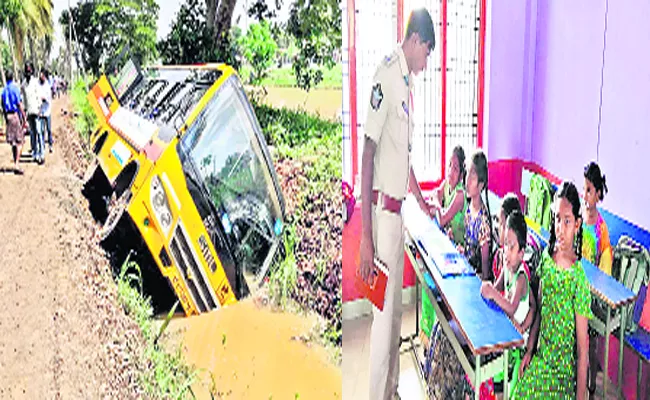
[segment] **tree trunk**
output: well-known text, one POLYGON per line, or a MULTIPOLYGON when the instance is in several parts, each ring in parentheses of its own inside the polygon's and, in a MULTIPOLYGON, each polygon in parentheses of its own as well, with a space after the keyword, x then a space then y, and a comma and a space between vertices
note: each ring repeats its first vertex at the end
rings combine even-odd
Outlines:
POLYGON ((3 57, 1 47, 0 49, 0 73, 2 81, 3 87, 6 87, 7 83, 6 82, 5 69, 3 57))
POLYGON ((14 41, 13 44, 14 44, 12 47, 12 40, 10 40, 10 47, 12 58, 14 76, 17 81, 19 76, 18 74, 18 70, 16 56, 15 51, 16 53, 17 49, 14 41))
POLYGON ((40 67, 38 64, 38 60, 36 56, 35 46, 34 43, 34 39, 29 35, 28 40, 29 58, 28 58, 34 67, 35 71, 34 72, 37 77, 38 75, 38 71, 40 71, 40 67))
POLYGON ((14 77, 14 79, 16 82, 20 81, 18 73, 17 62, 16 63, 15 51, 13 44, 12 46, 13 41, 13 37, 14 31, 11 29, 12 25, 10 25, 8 20, 7 18, 6 23, 7 30, 8 44, 9 48, 12 58, 14 77))
POLYGON ((216 42, 216 46, 220 48, 222 43, 227 36, 231 26, 233 13, 237 2, 237 0, 221 0, 218 8, 215 20, 214 26, 214 30, 216 42))
POLYGON ((6 87, 7 83, 6 84, 5 68, 3 62, 1 54, 0 57, 0 71, 3 87, 6 87))
POLYGON ((207 27, 211 29, 213 29, 215 23, 218 0, 206 0, 206 4, 207 14, 206 19, 207 27))

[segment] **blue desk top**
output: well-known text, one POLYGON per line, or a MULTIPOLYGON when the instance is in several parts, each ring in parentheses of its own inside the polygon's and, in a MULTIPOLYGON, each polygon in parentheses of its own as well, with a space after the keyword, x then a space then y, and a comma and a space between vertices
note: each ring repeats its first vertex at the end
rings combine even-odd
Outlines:
POLYGON ((431 248, 423 249, 427 242, 426 235, 432 229, 439 229, 436 224, 424 215, 410 195, 404 203, 402 210, 404 225, 419 251, 443 300, 448 307, 453 317, 456 321, 460 331, 473 354, 486 354, 494 351, 517 347, 524 345, 523 338, 503 311, 494 303, 483 298, 480 293, 481 280, 475 276, 456 276, 443 278, 435 264, 434 259, 424 254, 430 254, 435 250, 431 248))
POLYGON ((602 271, 589 261, 583 259, 582 262, 583 268, 591 287, 592 292, 608 304, 611 308, 616 308, 620 306, 631 302, 635 300, 636 296, 633 292, 618 281, 602 271))
MULTIPOLYGON (((634 301, 636 297, 634 293, 617 280, 606 274, 590 262, 582 258, 583 268, 590 285, 591 292, 613 308, 615 308, 628 303, 634 301)), ((539 243, 544 247, 548 244, 548 232, 544 232, 539 233, 529 226, 528 231, 539 239, 544 239, 539 243)))
POLYGON ((646 360, 646 362, 650 361, 650 333, 646 332, 642 328, 638 327, 636 331, 633 333, 625 336, 625 341, 640 355, 646 360))

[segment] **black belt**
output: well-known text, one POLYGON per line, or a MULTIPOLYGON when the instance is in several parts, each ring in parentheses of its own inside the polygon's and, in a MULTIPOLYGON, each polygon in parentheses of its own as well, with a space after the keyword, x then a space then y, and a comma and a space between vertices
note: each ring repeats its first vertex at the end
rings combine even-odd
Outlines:
POLYGON ((6 111, 5 114, 9 115, 11 114, 15 114, 19 112, 17 111, 6 111))
POLYGON ((401 210, 402 200, 396 199, 388 195, 382 193, 377 190, 373 190, 372 195, 372 201, 375 206, 378 202, 379 196, 382 195, 383 205, 383 209, 396 214, 400 214, 401 210))

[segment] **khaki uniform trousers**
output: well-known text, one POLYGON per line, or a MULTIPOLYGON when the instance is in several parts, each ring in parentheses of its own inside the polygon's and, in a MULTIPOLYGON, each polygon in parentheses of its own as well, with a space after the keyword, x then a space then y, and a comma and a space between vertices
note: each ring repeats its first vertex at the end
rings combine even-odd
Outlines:
POLYGON ((373 223, 373 237, 375 256, 385 263, 389 270, 383 312, 373 306, 373 319, 371 331, 370 354, 370 400, 392 399, 397 391, 399 376, 399 350, 402 316, 402 291, 404 260, 404 236, 402 216, 383 209, 379 206, 373 205, 372 219, 373 223))

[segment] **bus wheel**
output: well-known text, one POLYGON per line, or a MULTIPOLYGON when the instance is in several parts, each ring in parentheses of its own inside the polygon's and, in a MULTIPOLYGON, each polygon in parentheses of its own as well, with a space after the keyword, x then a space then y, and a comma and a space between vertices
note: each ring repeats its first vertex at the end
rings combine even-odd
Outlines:
POLYGON ((92 186, 98 164, 96 157, 89 165, 86 170, 82 179, 83 180, 84 188, 92 186))
POLYGON ((105 223, 108 216, 106 197, 111 195, 112 188, 96 160, 87 169, 83 179, 82 193, 88 201, 89 209, 94 219, 101 224, 105 223))
POLYGON ((124 191, 116 201, 110 206, 108 216, 104 224, 100 230, 99 235, 100 241, 104 242, 115 232, 118 226, 120 221, 125 213, 130 191, 124 191))

